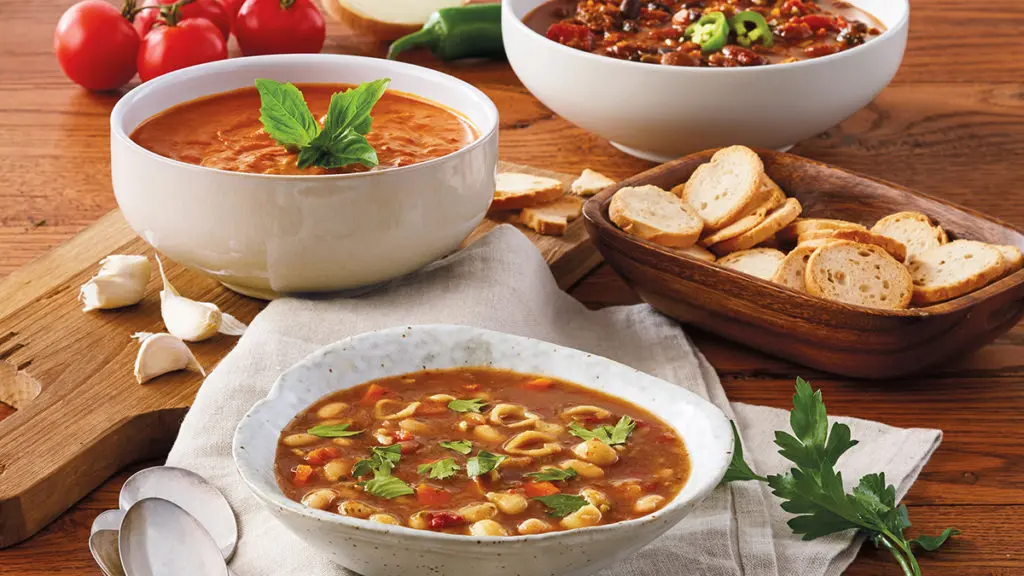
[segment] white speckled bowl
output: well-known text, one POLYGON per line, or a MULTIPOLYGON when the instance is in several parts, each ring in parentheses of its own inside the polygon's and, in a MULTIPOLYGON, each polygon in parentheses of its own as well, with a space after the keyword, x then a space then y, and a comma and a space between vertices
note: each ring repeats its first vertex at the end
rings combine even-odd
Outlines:
POLYGON ((396 328, 362 334, 322 348, 282 374, 267 397, 255 405, 240 422, 234 438, 233 453, 240 475, 259 500, 289 529, 336 562, 365 576, 405 576, 427 574, 489 576, 580 575, 592 573, 634 553, 684 518, 722 480, 732 453, 732 434, 727 418, 718 408, 689 391, 608 359, 532 339, 463 326, 428 325, 396 328), (420 370, 465 366, 486 366, 555 377, 621 397, 647 409, 672 425, 684 440, 691 459, 692 474, 681 492, 660 511, 634 520, 586 529, 516 537, 475 537, 446 534, 368 522, 305 507, 285 497, 274 479, 274 456, 280 432, 296 414, 326 394, 376 379, 420 370))

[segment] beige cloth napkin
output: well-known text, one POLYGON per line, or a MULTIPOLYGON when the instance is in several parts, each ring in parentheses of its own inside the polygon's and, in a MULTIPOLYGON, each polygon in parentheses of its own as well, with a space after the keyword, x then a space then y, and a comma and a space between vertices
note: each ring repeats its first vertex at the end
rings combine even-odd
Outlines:
MULTIPOLYGON (((362 332, 401 325, 437 323, 463 324, 532 337, 606 356, 686 388, 710 400, 738 422, 752 466, 761 473, 781 472, 785 464, 772 443, 774 429, 788 429, 788 412, 776 409, 729 403, 713 369, 690 342, 678 324, 643 305, 590 311, 559 289, 538 250, 514 227, 502 226, 461 252, 369 295, 353 299, 279 300, 270 304, 202 386, 168 458, 168 464, 192 469, 214 483, 226 496, 238 517, 241 543, 230 567, 239 576, 261 576, 298 574, 337 575, 352 573, 323 559, 271 517, 239 479, 231 455, 232 435, 241 416, 267 393, 280 372, 322 346, 362 332)), ((784 523, 788 518, 769 491, 753 481, 720 488, 681 523, 639 553, 605 571, 601 575, 646 576, 693 574, 716 576, 838 575, 854 558, 861 542, 848 533, 808 542, 799 541, 784 523)), ((844 478, 853 483, 864 473, 882 470, 903 496, 941 440, 938 430, 900 429, 862 420, 843 419, 860 442, 840 462, 844 478)))

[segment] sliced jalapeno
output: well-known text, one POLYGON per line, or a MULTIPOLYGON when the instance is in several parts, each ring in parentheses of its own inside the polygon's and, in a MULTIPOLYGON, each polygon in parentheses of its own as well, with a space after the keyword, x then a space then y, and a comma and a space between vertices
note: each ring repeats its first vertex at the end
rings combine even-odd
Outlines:
POLYGON ((718 51, 728 43, 730 29, 728 20, 724 13, 716 11, 705 14, 697 21, 688 26, 684 33, 685 37, 701 46, 702 52, 706 53, 718 51))
POLYGON ((749 47, 757 42, 761 42, 764 46, 769 47, 773 44, 774 37, 773 33, 764 17, 760 13, 753 11, 744 11, 736 14, 729 22, 736 34, 736 40, 738 44, 745 47, 749 47))

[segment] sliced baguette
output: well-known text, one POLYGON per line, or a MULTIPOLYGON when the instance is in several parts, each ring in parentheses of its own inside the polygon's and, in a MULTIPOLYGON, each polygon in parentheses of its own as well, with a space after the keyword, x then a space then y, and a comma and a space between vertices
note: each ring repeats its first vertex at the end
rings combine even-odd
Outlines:
POLYGON ((813 295, 850 304, 875 308, 904 309, 910 304, 914 290, 910 274, 905 266, 893 258, 882 247, 845 240, 837 240, 816 249, 809 258, 804 277, 807 292, 813 295))
POLYGON ((765 220, 769 209, 766 202, 750 213, 740 218, 727 226, 704 237, 700 242, 702 245, 707 246, 733 238, 751 230, 765 220))
POLYGON ((800 245, 788 253, 782 261, 771 281, 801 292, 806 292, 805 273, 807 263, 813 253, 817 248, 816 246, 800 245))
POLYGON ((785 257, 781 251, 769 248, 757 248, 734 252, 718 260, 717 263, 723 267, 739 271, 768 281, 774 277, 785 257))
POLYGON ((806 241, 797 245, 797 248, 803 247, 816 248, 835 242, 837 239, 830 236, 828 237, 815 239, 806 241))
POLYGON ((952 299, 979 289, 1003 274, 1006 264, 1002 253, 998 247, 971 240, 957 240, 916 254, 909 267, 913 280, 913 303, 920 305, 927 305, 952 299))
POLYGON ((826 238, 833 238, 880 246, 896 259, 901 262, 905 261, 907 252, 904 244, 890 237, 858 229, 839 229, 835 230, 819 230, 807 232, 799 237, 798 246, 810 241, 826 238))
POLYGON ((586 167, 577 179, 571 183, 570 190, 573 194, 586 197, 594 195, 604 189, 616 183, 616 181, 600 173, 586 167))
POLYGON ((784 228, 800 215, 802 208, 797 198, 788 198, 782 205, 774 210, 759 224, 752 229, 736 237, 711 245, 710 250, 720 256, 740 250, 751 248, 769 239, 780 230, 784 228))
POLYGON ((716 230, 724 227, 763 202, 768 191, 762 187, 763 163, 754 151, 742 146, 731 146, 720 150, 713 155, 710 162, 699 166, 683 186, 681 197, 697 210, 709 230, 716 230))
POLYGON ((871 228, 871 233, 880 234, 892 238, 904 244, 907 252, 906 263, 912 261, 916 255, 946 243, 948 239, 944 230, 939 226, 934 226, 928 216, 918 212, 907 211, 889 215, 877 221, 871 228))
POLYGON ((776 208, 784 203, 787 197, 782 189, 770 178, 765 173, 762 177, 762 187, 766 192, 767 198, 765 202, 769 211, 776 208))
POLYGON ((795 221, 784 229, 779 232, 779 240, 786 242, 790 242, 796 240, 801 236, 813 231, 824 230, 852 229, 865 230, 868 228, 860 224, 843 220, 816 218, 802 218, 795 221))
POLYGON ((553 202, 533 207, 524 208, 520 214, 520 222, 524 225, 543 235, 554 235, 559 236, 564 235, 569 222, 573 221, 581 215, 583 201, 580 197, 570 196, 565 196, 553 202))
POLYGON ((1020 269, 1024 266, 1024 256, 1020 250, 1015 246, 1009 245, 994 245, 1001 253, 1004 259, 1004 268, 1003 275, 1008 275, 1020 269))
POLYGON ((675 195, 656 186, 623 187, 614 194, 609 206, 609 217, 618 227, 628 233, 656 243, 675 248, 686 248, 692 246, 698 238, 703 227, 703 221, 693 208, 675 195))
POLYGON ((564 186, 559 180, 527 174, 507 172, 496 174, 496 189, 489 211, 514 210, 544 204, 555 201, 563 195, 564 186))
POLYGON ((696 244, 687 248, 679 249, 671 249, 672 252, 688 256, 700 260, 708 262, 715 262, 716 258, 711 252, 696 244))

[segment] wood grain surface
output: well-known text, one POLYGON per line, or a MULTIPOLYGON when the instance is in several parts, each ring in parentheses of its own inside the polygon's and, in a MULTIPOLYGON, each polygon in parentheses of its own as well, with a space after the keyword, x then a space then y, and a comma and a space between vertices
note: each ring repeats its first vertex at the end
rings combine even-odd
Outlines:
MULTIPOLYGON (((991 0, 977 6, 965 0, 913 0, 909 47, 897 79, 873 103, 842 124, 795 146, 794 153, 902 184, 996 216, 1016 226, 1024 226, 1024 194, 1019 193, 1024 167, 1024 60, 1016 47, 1024 24, 1024 5, 1018 0, 991 0)), ((784 407, 789 403, 793 376, 804 375, 822 387, 831 412, 879 420, 892 425, 942 428, 945 440, 906 498, 915 531, 932 532, 951 524, 965 532, 940 553, 923 555, 921 566, 927 576, 1010 576, 1024 573, 1020 535, 1024 530, 1024 428, 1018 424, 1024 409, 1024 327, 1019 326, 990 345, 926 378, 869 383, 826 377, 691 329, 689 334, 717 368, 733 400, 784 407)), ((51 34, 57 19, 72 0, 0 1, 0 276, 7 275, 74 235, 115 207, 109 184, 107 120, 116 95, 91 95, 64 80, 52 55, 51 34)), ((424 55, 413 60, 444 70, 477 85, 495 101, 501 113, 501 158, 570 173, 587 165, 624 178, 652 165, 623 155, 602 140, 558 118, 529 95, 504 63, 438 65, 424 55)), ((25 576, 99 574, 85 546, 90 522, 101 510, 116 506, 116 493, 130 470, 116 475, 32 539, 0 552, 0 573, 25 576)), ((591 308, 636 302, 636 298, 608 267, 601 267, 573 287, 571 293, 591 308)), ((325 51, 380 55, 381 46, 331 25, 325 51)), ((859 576, 900 573, 886 553, 866 546, 848 574, 859 576)))

